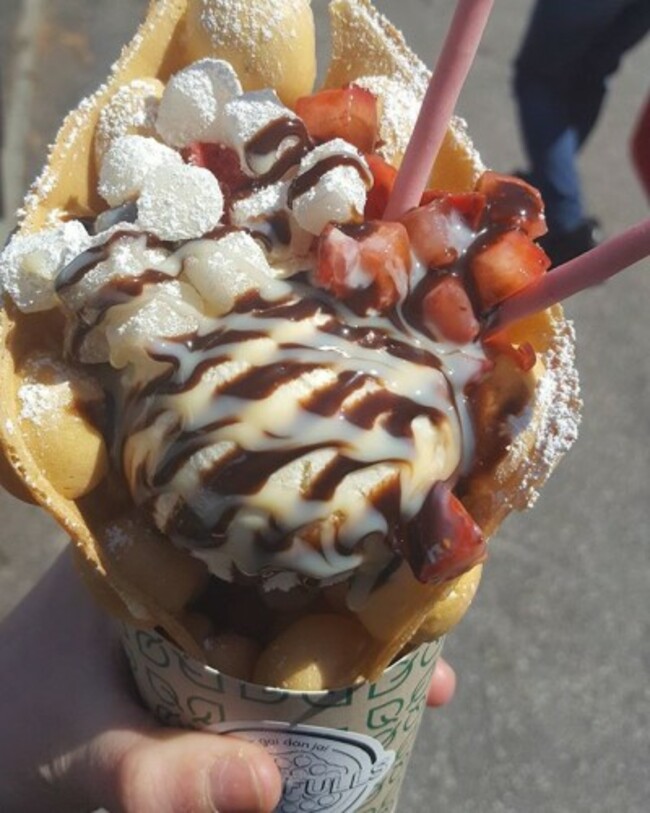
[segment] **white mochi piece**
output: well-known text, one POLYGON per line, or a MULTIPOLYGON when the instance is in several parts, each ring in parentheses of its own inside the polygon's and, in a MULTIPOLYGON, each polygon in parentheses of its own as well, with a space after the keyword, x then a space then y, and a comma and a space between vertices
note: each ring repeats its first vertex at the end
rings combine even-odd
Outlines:
POLYGON ((287 196, 289 185, 288 180, 279 182, 260 187, 246 196, 233 201, 230 210, 230 220, 233 225, 249 230, 251 234, 262 239, 265 253, 272 267, 275 276, 289 275, 299 268, 303 270, 310 267, 313 257, 309 256, 314 236, 300 227, 292 212, 288 207, 287 196), (276 224, 278 215, 289 235, 289 241, 286 243, 286 235, 277 232, 276 224))
POLYGON ((129 135, 118 138, 112 142, 105 155, 101 167, 98 188, 100 195, 112 206, 117 206, 138 196, 148 174, 153 170, 161 167, 168 168, 182 164, 182 159, 179 153, 154 139, 137 135, 129 135))
POLYGON ((218 225, 224 210, 223 196, 218 182, 212 173, 206 169, 182 164, 170 168, 162 167, 152 171, 145 180, 138 204, 138 222, 141 227, 162 239, 171 241, 186 240, 200 237, 218 225))
POLYGON ((55 280, 57 275, 65 266, 90 245, 91 238, 79 221, 70 221, 34 234, 22 235, 18 234, 14 236, 0 256, 0 288, 6 291, 20 310, 26 312, 31 312, 47 310, 57 305, 59 301, 55 291, 55 280))
POLYGON ((366 161, 354 146, 341 139, 335 139, 316 147, 301 160, 297 176, 293 183, 298 183, 300 178, 326 160, 339 157, 344 161, 353 160, 355 164, 342 163, 326 171, 305 192, 293 198, 292 205, 293 213, 299 225, 304 229, 314 235, 318 235, 330 221, 339 224, 361 221, 368 191, 372 183, 372 177, 366 161))
POLYGON ((160 103, 156 125, 157 130, 166 143, 176 147, 184 147, 195 141, 214 142, 222 141, 222 114, 224 106, 228 101, 242 92, 241 85, 234 70, 230 64, 222 60, 206 58, 194 63, 171 77, 165 89, 160 103))
POLYGON ((260 223, 267 221, 274 213, 288 211, 287 197, 289 183, 285 181, 280 181, 274 184, 266 185, 252 191, 244 197, 234 199, 231 205, 230 214, 231 222, 238 227, 252 229, 259 227, 260 223))
POLYGON ((164 84, 154 77, 134 80, 120 87, 101 109, 95 132, 95 153, 99 166, 111 143, 121 136, 137 134, 143 136, 156 137, 155 124, 160 99, 164 90, 164 84))
POLYGON ((277 149, 265 155, 251 155, 246 150, 248 143, 272 123, 284 118, 298 120, 296 114, 284 105, 273 90, 266 89, 244 93, 228 102, 224 108, 222 137, 224 142, 238 153, 243 171, 251 177, 261 176, 270 171, 286 149, 296 143, 296 135, 290 135, 284 139, 277 149))

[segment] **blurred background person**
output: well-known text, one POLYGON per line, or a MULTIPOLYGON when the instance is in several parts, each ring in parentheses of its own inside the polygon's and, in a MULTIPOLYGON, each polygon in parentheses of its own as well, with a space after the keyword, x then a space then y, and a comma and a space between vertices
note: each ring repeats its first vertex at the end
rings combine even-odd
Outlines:
MULTIPOLYGON (((650 28, 650 0, 537 0, 515 64, 514 87, 522 137, 529 164, 520 174, 540 190, 545 201, 549 234, 540 241, 556 266, 594 247, 599 239, 599 223, 585 211, 577 162, 578 154, 595 126, 605 98, 609 79, 617 70, 625 53, 642 40, 650 28)), ((621 144, 622 156, 626 146, 621 144)))

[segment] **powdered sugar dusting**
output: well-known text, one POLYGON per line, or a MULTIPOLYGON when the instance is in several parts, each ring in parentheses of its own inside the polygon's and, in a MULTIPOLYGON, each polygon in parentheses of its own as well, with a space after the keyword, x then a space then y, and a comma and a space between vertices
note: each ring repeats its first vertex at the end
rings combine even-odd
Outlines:
POLYGON ((58 224, 55 228, 47 229, 35 234, 16 234, 0 256, 0 289, 6 291, 24 312, 42 311, 53 307, 58 303, 54 287, 54 279, 59 271, 90 244, 90 238, 81 224, 75 221, 58 224))
POLYGON ((156 126, 159 133, 168 144, 178 147, 185 146, 195 141, 217 142, 221 140, 221 115, 223 106, 232 98, 240 94, 242 90, 241 86, 232 66, 225 61, 207 58, 196 62, 174 75, 167 84, 161 100, 156 126))
POLYGON ((177 166, 158 167, 148 174, 144 182, 141 195, 138 200, 138 221, 142 228, 165 240, 186 240, 200 237, 218 224, 223 214, 223 196, 218 182, 213 174, 204 168, 181 164, 177 166))
POLYGON ((473 166, 474 170, 474 180, 477 181, 480 176, 486 169, 478 151, 474 145, 469 135, 467 122, 463 118, 456 116, 452 116, 450 123, 450 129, 456 141, 467 155, 473 166))
POLYGON ((333 64, 349 72, 350 60, 357 69, 356 75, 384 75, 394 77, 404 87, 409 87, 420 99, 425 94, 431 73, 408 47, 402 34, 366 0, 334 0, 329 7, 333 25, 333 64))
POLYGON ((154 126, 158 112, 159 102, 164 86, 158 79, 137 79, 120 88, 101 110, 95 135, 95 148, 100 158, 111 143, 121 136, 134 133, 141 135, 155 135, 154 126))
POLYGON ((95 95, 82 100, 76 109, 67 117, 63 127, 59 132, 56 145, 50 145, 47 161, 43 172, 37 177, 25 198, 23 205, 17 212, 17 218, 19 223, 34 211, 53 192, 60 180, 60 172, 59 168, 62 157, 67 155, 82 131, 88 126, 88 117, 92 112, 97 98, 107 91, 106 85, 102 85, 98 90, 95 95), (53 161, 55 147, 59 161, 53 161), (65 131, 66 137, 62 138, 65 131))
POLYGON ((124 135, 112 142, 105 155, 101 166, 98 189, 101 196, 112 206, 117 206, 136 197, 140 192, 148 173, 159 167, 168 168, 183 164, 180 154, 154 139, 137 135, 124 135))
MULTIPOLYGON (((545 371, 538 383, 530 409, 540 417, 539 425, 535 427, 535 444, 533 450, 529 449, 530 439, 521 435, 518 443, 516 435, 509 457, 520 460, 525 455, 528 465, 522 476, 521 483, 512 501, 511 508, 523 510, 533 505, 539 495, 539 490, 544 484, 562 457, 577 439, 582 407, 578 375, 575 365, 575 336, 572 322, 554 319, 554 334, 551 345, 541 358, 545 371)), ((513 421, 510 426, 515 430, 524 428, 513 421)))
POLYGON ((199 5, 201 6, 200 21, 213 43, 217 46, 247 51, 257 42, 268 42, 274 35, 289 39, 295 38, 297 32, 291 21, 302 13, 305 4, 303 0, 285 0, 281 3, 266 2, 248 3, 234 3, 230 0, 200 0, 199 5))
POLYGON ((234 201, 231 208, 231 222, 235 225, 243 228, 248 227, 255 222, 266 218, 271 213, 287 210, 287 193, 290 184, 286 181, 280 181, 276 183, 261 187, 245 197, 234 201))
POLYGON ((24 383, 18 391, 18 397, 21 405, 20 418, 38 425, 47 424, 49 416, 54 412, 59 412, 63 409, 71 406, 73 402, 72 392, 68 381, 53 385, 34 383, 24 383))
POLYGON ((112 525, 105 529, 104 539, 107 552, 112 556, 118 556, 122 552, 133 544, 133 539, 125 529, 117 525, 112 525))
POLYGON ((72 408, 75 402, 79 398, 87 402, 103 399, 103 393, 94 378, 78 370, 72 371, 68 365, 43 354, 32 356, 21 370, 21 383, 17 393, 20 404, 19 416, 21 420, 27 420, 37 425, 51 426, 52 413, 58 413, 67 408, 72 408))
POLYGON ((396 158, 400 158, 405 151, 419 112, 422 97, 415 93, 413 89, 404 85, 402 81, 386 76, 366 76, 355 80, 354 84, 371 92, 378 100, 381 113, 379 119, 379 138, 381 146, 378 152, 388 161, 392 163, 396 158))

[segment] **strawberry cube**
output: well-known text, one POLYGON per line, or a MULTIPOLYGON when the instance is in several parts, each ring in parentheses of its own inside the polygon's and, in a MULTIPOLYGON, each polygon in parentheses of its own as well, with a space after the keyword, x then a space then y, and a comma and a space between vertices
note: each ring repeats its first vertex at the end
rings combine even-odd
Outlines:
POLYGON ((547 231, 542 198, 538 190, 520 178, 504 175, 488 170, 482 175, 477 184, 476 191, 484 194, 488 202, 490 223, 505 227, 522 229, 531 239, 536 239, 544 235, 547 231))
POLYGON ((426 326, 436 338, 461 344, 473 341, 479 333, 480 325, 476 318, 469 298, 462 283, 458 277, 451 275, 446 275, 438 280, 424 298, 423 303, 423 317, 426 326))
POLYGON ((316 285, 331 291, 340 299, 347 299, 364 292, 364 310, 374 309, 381 312, 391 307, 406 296, 411 265, 410 245, 406 229, 399 223, 372 221, 359 226, 349 227, 344 230, 331 224, 321 234, 318 245, 318 261, 314 280, 316 285))
POLYGON ((318 142, 323 142, 338 138, 342 138, 355 146, 362 152, 371 152, 378 137, 378 117, 376 97, 369 91, 355 86, 324 90, 296 100, 295 112, 303 121, 311 137, 318 142))
POLYGON ((551 261, 542 249, 538 246, 522 231, 512 230, 500 234, 495 238, 491 238, 484 246, 472 255, 470 263, 470 270, 482 307, 488 309, 498 304, 518 291, 526 287, 543 274, 550 267, 551 261))
POLYGON ((378 155, 374 153, 367 153, 365 157, 373 177, 373 186, 368 192, 364 215, 365 220, 377 220, 383 217, 397 174, 397 170, 378 155))

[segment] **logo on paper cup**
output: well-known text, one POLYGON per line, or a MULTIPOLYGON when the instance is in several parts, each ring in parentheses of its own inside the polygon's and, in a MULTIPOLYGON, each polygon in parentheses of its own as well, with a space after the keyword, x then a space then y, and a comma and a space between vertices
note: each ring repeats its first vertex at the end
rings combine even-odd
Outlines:
POLYGON ((292 726, 275 722, 245 723, 225 723, 214 728, 222 733, 231 733, 259 742, 272 753, 283 777, 283 796, 278 810, 282 813, 352 813, 357 810, 373 789, 387 774, 395 759, 395 751, 386 751, 378 741, 370 737, 350 732, 310 726, 292 726))

